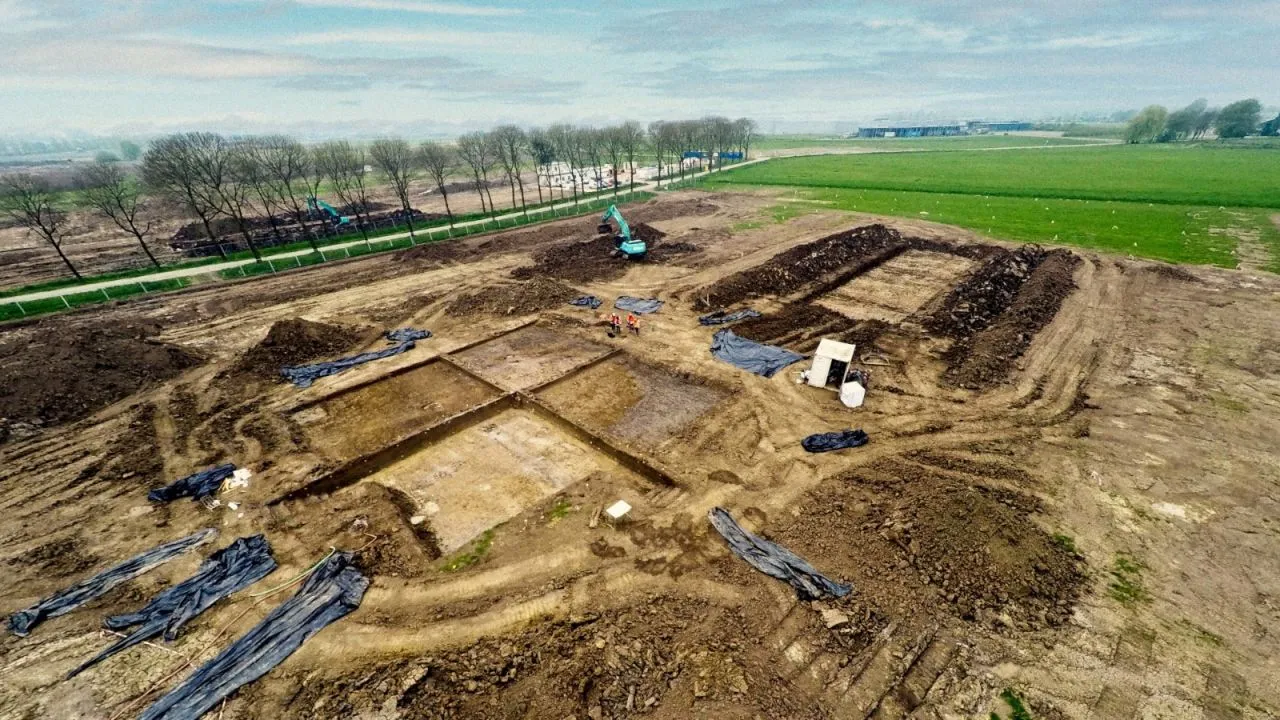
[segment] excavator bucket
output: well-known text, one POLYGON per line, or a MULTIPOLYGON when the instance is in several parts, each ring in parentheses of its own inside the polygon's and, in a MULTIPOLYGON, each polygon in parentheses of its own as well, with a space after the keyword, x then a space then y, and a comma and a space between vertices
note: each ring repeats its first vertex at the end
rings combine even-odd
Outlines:
POLYGON ((608 234, 612 233, 612 227, 607 223, 602 223, 598 225, 597 230, 598 234, 608 234))

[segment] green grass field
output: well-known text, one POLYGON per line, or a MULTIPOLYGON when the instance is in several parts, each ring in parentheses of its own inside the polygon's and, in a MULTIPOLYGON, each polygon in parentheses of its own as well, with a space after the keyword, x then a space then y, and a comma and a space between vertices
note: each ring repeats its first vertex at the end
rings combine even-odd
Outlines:
POLYGON ((1097 141, 1075 138, 1061 138, 998 134, 990 135, 920 138, 848 138, 840 136, 802 135, 779 135, 763 136, 752 143, 752 151, 772 152, 795 149, 832 148, 856 148, 880 151, 922 150, 947 151, 1010 147, 1080 145, 1097 144, 1097 141))
POLYGON ((715 180, 719 184, 788 185, 837 188, 859 188, 1028 197, 1115 200, 1178 204, 1280 208, 1280 152, 1179 145, 1112 146, 1051 150, 1017 150, 982 152, 876 154, 783 158, 726 172, 715 180))
POLYGON ((995 237, 1019 241, 1057 243, 1174 262, 1236 267, 1239 238, 1254 238, 1270 255, 1265 269, 1280 273, 1280 230, 1271 219, 1280 205, 1280 152, 1220 145, 1197 146, 1121 146, 1052 150, 825 156, 779 159, 724 173, 703 183, 707 188, 732 189, 752 185, 791 187, 787 200, 801 207, 836 209, 915 218, 959 226, 995 237))

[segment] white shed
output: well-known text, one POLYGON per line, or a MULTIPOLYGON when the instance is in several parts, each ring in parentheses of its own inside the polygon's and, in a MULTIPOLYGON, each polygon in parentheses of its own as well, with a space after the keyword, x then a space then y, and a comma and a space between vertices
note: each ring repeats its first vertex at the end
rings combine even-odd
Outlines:
POLYGON ((827 339, 822 339, 816 350, 808 377, 808 384, 815 387, 826 387, 833 384, 837 390, 843 386, 852 364, 856 349, 855 345, 827 339))

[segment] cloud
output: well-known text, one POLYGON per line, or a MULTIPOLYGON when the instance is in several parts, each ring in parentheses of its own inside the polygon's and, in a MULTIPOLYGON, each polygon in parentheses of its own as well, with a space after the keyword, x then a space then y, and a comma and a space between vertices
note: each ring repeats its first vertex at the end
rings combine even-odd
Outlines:
POLYGON ((455 3, 433 2, 422 0, 294 0, 297 4, 305 6, 433 14, 460 16, 489 17, 521 15, 523 9, 455 3))
POLYGON ((1134 30, 1123 32, 1101 32, 1085 35, 1051 38, 1043 43, 1044 48, 1052 50, 1077 49, 1098 49, 1145 46, 1171 42, 1181 39, 1169 32, 1142 30, 1134 30))
POLYGON ((281 40, 282 45, 299 47, 333 45, 366 44, 411 46, 409 45, 428 45, 434 47, 501 49, 505 51, 525 49, 532 51, 538 49, 538 42, 546 42, 548 38, 532 33, 506 32, 463 31, 448 29, 417 30, 395 27, 370 27, 323 31, 291 35, 281 40))

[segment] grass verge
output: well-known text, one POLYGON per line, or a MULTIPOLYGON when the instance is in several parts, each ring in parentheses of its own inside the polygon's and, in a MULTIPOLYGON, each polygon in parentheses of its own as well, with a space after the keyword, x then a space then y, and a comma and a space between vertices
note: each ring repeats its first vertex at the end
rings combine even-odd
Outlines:
POLYGON ((488 529, 480 537, 473 541, 468 549, 457 554, 441 568, 445 572, 456 572, 467 568, 479 562, 488 552, 491 548, 496 532, 492 529, 488 529))

